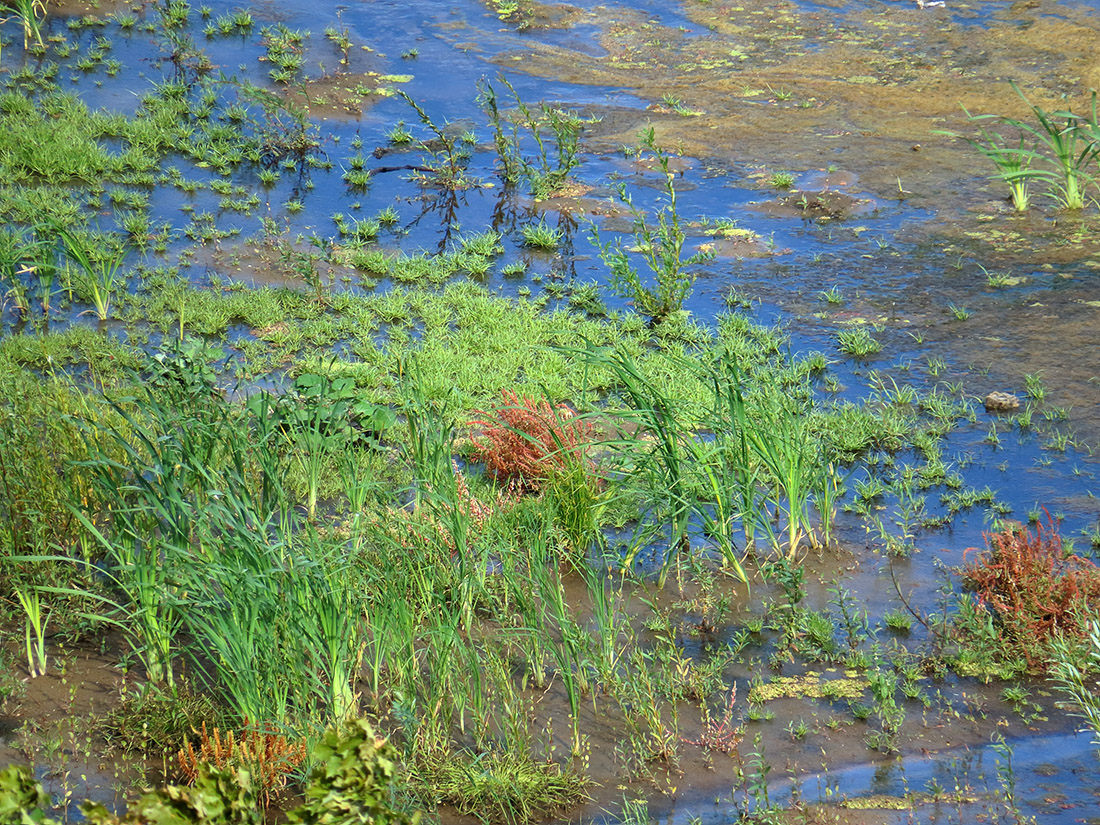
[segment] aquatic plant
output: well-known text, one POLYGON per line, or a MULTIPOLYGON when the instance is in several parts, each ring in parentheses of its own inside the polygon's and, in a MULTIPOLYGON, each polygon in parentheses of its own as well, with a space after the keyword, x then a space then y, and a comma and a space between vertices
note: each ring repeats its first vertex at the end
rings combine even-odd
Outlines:
POLYGON ((744 725, 738 723, 735 717, 736 684, 730 689, 728 701, 722 710, 722 716, 717 719, 712 718, 706 705, 704 705, 703 731, 697 740, 682 740, 687 744, 692 744, 708 750, 728 754, 736 753, 744 735, 744 725))
MULTIPOLYGON (((661 560, 660 583, 691 548, 689 530, 695 518, 715 543, 725 562, 742 581, 747 580, 732 542, 732 522, 736 517, 755 518, 755 513, 742 513, 734 498, 743 492, 741 471, 748 469, 738 463, 736 448, 714 450, 710 443, 687 432, 676 413, 676 402, 643 374, 635 361, 623 352, 610 349, 590 349, 576 352, 594 367, 611 371, 630 405, 614 412, 619 439, 602 442, 620 453, 630 471, 644 477, 654 508, 648 515, 649 522, 634 539, 624 562, 629 566, 648 545, 666 535, 670 543, 661 560)), ((728 409, 725 424, 734 425, 725 431, 731 439, 739 439, 735 409, 728 409)))
POLYGON ((634 243, 656 282, 650 287, 632 262, 629 251, 623 247, 622 239, 601 243, 598 231, 593 225, 592 239, 600 248, 600 258, 610 270, 610 286, 616 293, 632 301, 639 311, 650 316, 655 324, 680 310, 691 293, 696 275, 690 268, 713 258, 713 252, 701 250, 685 258, 683 252, 686 236, 677 208, 677 195, 667 153, 656 142, 655 133, 652 127, 641 133, 639 144, 653 153, 664 180, 667 205, 657 211, 655 224, 651 223, 642 211, 636 207, 623 186, 618 191, 618 197, 632 214, 634 243))
MULTIPOLYGON (((1027 211, 1031 200, 1030 188, 1032 179, 1031 166, 1038 153, 1032 148, 1027 148, 1027 137, 1021 136, 1016 144, 1008 141, 1000 135, 979 127, 979 139, 963 137, 984 156, 995 164, 997 171, 993 178, 1002 181, 1008 187, 1013 208, 1019 212, 1027 211)), ((991 116, 973 116, 963 106, 963 111, 972 122, 980 121, 991 116)), ((962 137, 953 133, 943 133, 956 137, 962 137)))
POLYGON ((29 260, 32 248, 29 244, 26 230, 17 231, 6 227, 0 230, 0 282, 7 286, 6 298, 10 298, 16 311, 25 315, 29 310, 29 302, 22 278, 30 265, 29 260))
POLYGON ((779 189, 790 189, 795 184, 795 178, 792 173, 784 171, 778 171, 771 174, 768 180, 769 184, 774 188, 779 189))
POLYGON ((541 101, 534 110, 524 102, 509 81, 502 76, 498 79, 508 89, 516 105, 515 113, 511 115, 501 112, 499 96, 490 82, 484 80, 478 84, 478 101, 488 118, 501 168, 502 176, 507 183, 514 184, 524 181, 537 201, 548 198, 560 190, 580 161, 578 157, 580 135, 583 125, 582 119, 574 112, 557 108, 541 101), (535 156, 531 157, 524 152, 524 142, 534 142, 535 156), (552 145, 545 133, 548 129, 552 137, 552 145))
POLYGON ((398 89, 394 93, 406 102, 416 113, 420 121, 433 135, 433 141, 418 140, 418 148, 429 156, 429 171, 418 173, 417 179, 427 184, 439 186, 445 189, 458 190, 472 187, 476 183, 467 172, 469 153, 466 149, 460 149, 456 137, 445 128, 436 124, 422 106, 402 90, 398 89))
MULTIPOLYGON (((972 115, 964 107, 964 111, 971 122, 982 123, 992 120, 1014 129, 1019 136, 1019 143, 979 127, 979 139, 963 137, 996 165, 998 171, 995 177, 1008 185, 1014 208, 1024 212, 1030 201, 1029 187, 1033 180, 1048 184, 1048 195, 1064 208, 1075 210, 1085 207, 1088 189, 1096 180, 1088 170, 1100 155, 1100 123, 1097 119, 1097 92, 1092 93, 1089 115, 1078 115, 1069 110, 1048 111, 1030 102, 1014 81, 1012 88, 1029 109, 1036 123, 998 115, 972 115)), ((961 136, 950 132, 940 132, 955 137, 961 136)))
POLYGON ((284 84, 289 83, 300 71, 304 64, 303 43, 309 32, 300 30, 292 30, 282 23, 278 23, 272 26, 267 26, 261 29, 261 41, 266 50, 266 60, 274 66, 268 74, 274 82, 284 84))
POLYGON ((1035 127, 1020 121, 1006 118, 1005 122, 1033 135, 1049 152, 1053 170, 1029 170, 1037 177, 1051 184, 1053 196, 1060 205, 1068 209, 1081 209, 1085 204, 1085 188, 1095 181, 1085 170, 1100 154, 1100 124, 1097 120, 1097 95, 1092 93, 1091 112, 1090 116, 1079 116, 1067 110, 1048 113, 1037 105, 1030 103, 1014 82, 1013 88, 1032 112, 1039 125, 1035 127))
POLYGON ((199 767, 193 783, 188 786, 170 785, 147 792, 131 803, 123 815, 112 813, 100 804, 88 802, 81 806, 81 811, 89 825, 126 825, 149 822, 173 822, 182 825, 262 825, 263 816, 253 779, 249 771, 241 767, 223 770, 203 764, 199 767))
POLYGON ((0 770, 0 822, 12 825, 27 823, 34 825, 58 825, 58 821, 48 816, 47 812, 51 807, 51 799, 41 784, 35 780, 30 766, 12 763, 0 770))
POLYGON ((326 27, 324 33, 326 37, 333 45, 337 47, 341 54, 340 65, 346 67, 349 63, 349 57, 352 45, 348 27, 343 24, 340 29, 330 25, 326 27))

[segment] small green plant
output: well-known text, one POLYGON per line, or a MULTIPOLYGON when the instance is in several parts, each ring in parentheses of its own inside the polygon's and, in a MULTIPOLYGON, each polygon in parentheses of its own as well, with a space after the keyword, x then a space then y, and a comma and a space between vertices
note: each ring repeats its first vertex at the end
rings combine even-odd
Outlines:
POLYGON ((680 98, 670 93, 666 93, 662 98, 662 103, 667 106, 674 112, 683 117, 692 117, 701 116, 703 112, 692 109, 684 105, 680 98))
POLYGON ((949 303, 948 308, 955 319, 961 321, 969 319, 973 313, 969 310, 953 303, 949 303))
POLYGON ((266 60, 274 66, 269 72, 270 79, 280 84, 288 84, 297 76, 305 62, 303 50, 303 42, 310 32, 290 29, 284 24, 280 23, 261 29, 262 44, 266 47, 266 60))
POLYGON ((466 148, 459 149, 457 139, 450 131, 434 122, 425 110, 404 91, 397 88, 394 93, 406 102, 416 113, 422 125, 430 131, 434 137, 432 141, 418 141, 418 147, 432 158, 428 164, 429 171, 419 173, 417 179, 423 182, 453 190, 467 189, 475 185, 475 181, 469 176, 467 169, 470 151, 466 148))
POLYGON ((899 609, 889 609, 883 614, 883 619, 887 627, 898 632, 906 633, 911 630, 913 619, 912 615, 906 611, 899 609))
POLYGON ((177 823, 181 825, 260 825, 263 821, 262 810, 249 772, 245 769, 223 770, 201 764, 191 786, 168 786, 145 794, 129 806, 125 816, 112 815, 104 806, 94 803, 85 803, 81 810, 90 825, 127 825, 150 822, 177 823))
POLYGON ((837 335, 837 341, 842 351, 857 358, 863 358, 877 353, 882 350, 882 344, 872 336, 865 326, 858 326, 851 329, 839 331, 837 335))
POLYGON ((397 752, 385 739, 376 736, 370 724, 365 719, 351 719, 336 727, 328 729, 315 747, 303 804, 288 813, 288 821, 294 825, 327 825, 334 822, 343 825, 416 825, 420 818, 418 813, 409 814, 394 808, 392 787, 398 775, 397 752))
POLYGON ((407 128, 403 121, 400 121, 393 126, 387 134, 387 139, 393 146, 404 146, 411 145, 414 141, 414 136, 407 128))
POLYGON ((559 229, 548 225, 543 219, 536 224, 526 224, 522 227, 523 245, 532 248, 547 251, 556 249, 563 236, 563 232, 559 229))
POLYGON ((778 189, 789 189, 795 184, 795 177, 791 172, 781 171, 770 174, 769 182, 772 187, 778 189))
POLYGON ((1041 403, 1045 400, 1046 394, 1046 390, 1040 373, 1024 374, 1025 390, 1030 398, 1037 403, 1041 403))
POLYGON ((792 719, 788 724, 786 730, 793 740, 798 741, 804 740, 810 732, 810 727, 803 718, 799 717, 798 721, 792 719))
POLYGON ((58 821, 48 817, 47 812, 51 806, 51 799, 39 782, 35 781, 30 767, 26 765, 11 764, 0 770, 0 822, 4 825, 58 825, 58 821))
POLYGON ((338 48, 341 54, 340 65, 346 67, 349 63, 349 57, 352 46, 348 27, 345 25, 338 29, 333 26, 327 26, 324 33, 327 39, 338 48))
POLYGON ((47 15, 47 0, 3 0, 0 4, 0 14, 7 14, 19 21, 23 29, 24 41, 24 49, 30 50, 32 46, 43 47, 42 27, 47 15))
POLYGON ((844 303, 844 298, 837 285, 830 288, 819 293, 819 297, 823 300, 832 305, 839 305, 844 303))
POLYGON ((28 592, 21 589, 16 591, 16 595, 25 615, 25 647, 29 673, 32 678, 46 674, 47 655, 45 643, 45 634, 46 616, 43 612, 38 590, 28 592))

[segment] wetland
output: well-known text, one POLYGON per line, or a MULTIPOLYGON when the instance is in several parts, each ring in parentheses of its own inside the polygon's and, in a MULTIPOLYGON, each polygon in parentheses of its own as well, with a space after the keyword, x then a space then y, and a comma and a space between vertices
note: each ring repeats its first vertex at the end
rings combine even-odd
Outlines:
POLYGON ((1100 584, 1096 446, 1100 441, 1100 122, 1100 6, 1096 2, 796 0, 354 2, 6 2, 0 71, 0 822, 590 822, 927 823, 1100 821, 1100 584))

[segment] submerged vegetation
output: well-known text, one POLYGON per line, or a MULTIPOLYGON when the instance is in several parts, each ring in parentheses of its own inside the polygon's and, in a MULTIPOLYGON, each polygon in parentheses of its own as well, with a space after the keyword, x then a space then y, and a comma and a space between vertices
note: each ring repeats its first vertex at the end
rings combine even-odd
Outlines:
MULTIPOLYGON (((934 382, 945 361, 909 381, 869 369, 889 354, 886 320, 856 317, 834 337, 843 368, 759 319, 752 300, 727 291, 724 312, 700 311, 699 293, 721 265, 721 244, 759 240, 733 219, 696 216, 673 144, 647 125, 614 180, 589 179, 583 144, 599 117, 551 102, 528 103, 505 76, 475 89, 483 123, 449 122, 401 76, 346 72, 375 56, 338 17, 321 39, 281 22, 260 26, 247 11, 168 0, 106 19, 74 17, 41 33, 44 6, 19 11, 28 49, 50 57, 8 70, 0 97, 0 323, 0 710, 21 713, 22 693, 61 682, 75 708, 80 669, 93 657, 120 687, 112 708, 21 728, 18 756, 51 767, 67 783, 55 799, 20 766, 0 771, 0 820, 51 822, 83 801, 64 758, 97 751, 139 764, 155 789, 113 810, 86 802, 88 822, 408 822, 451 813, 518 825, 631 793, 674 796, 681 774, 729 765, 722 800, 742 821, 773 821, 769 751, 835 735, 857 751, 905 752, 929 715, 967 715, 976 681, 1048 672, 1096 729, 1097 567, 1062 544, 1056 522, 1035 531, 1006 522, 1012 508, 989 486, 972 486, 950 435, 979 416, 964 387, 934 382), (918 537, 982 510, 996 524, 987 549, 948 574, 938 595, 908 593, 894 572, 920 551, 918 537), (59 80, 72 70, 109 74, 110 34, 128 36, 149 33, 160 56, 130 111, 95 109, 59 80), (364 123, 322 126, 319 82, 402 113, 367 139, 364 123), (257 84, 220 73, 211 55, 225 39, 263 64, 257 84), (889 596, 856 592, 845 574, 865 563, 891 576, 889 596), (336 190, 340 209, 312 215, 316 189, 336 190), (473 224, 468 200, 493 197, 491 219, 473 224), (601 278, 577 277, 586 249, 601 278), (839 376, 867 385, 843 395, 839 376)), ((1062 206, 1080 209, 1092 184, 1096 119, 1031 108, 1042 129, 1010 120, 1064 160, 1057 174, 1038 171, 1039 151, 983 130, 983 140, 1022 210, 1034 181, 1048 182, 1062 206)), ((1030 403, 1014 424, 1071 448, 1037 375, 1026 376, 1030 403)), ((535 20, 529 3, 492 3, 501 20, 535 20)), ((863 298, 837 286, 818 294, 831 310, 863 298)), ((1036 715, 1023 686, 1009 680, 1003 700, 1036 715)), ((622 797, 623 820, 649 822, 645 801, 622 797)), ((996 449, 1008 423, 992 421, 985 444, 996 449)), ((787 190, 803 177, 775 172, 770 186, 787 190)), ((699 117, 669 92, 671 111, 699 117)))

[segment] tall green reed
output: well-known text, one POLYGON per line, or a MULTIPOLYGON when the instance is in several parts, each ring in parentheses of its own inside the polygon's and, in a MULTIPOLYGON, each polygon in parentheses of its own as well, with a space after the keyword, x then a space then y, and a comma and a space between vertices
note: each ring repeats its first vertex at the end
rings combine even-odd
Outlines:
MULTIPOLYGON (((691 449, 675 413, 676 403, 643 376, 635 362, 627 354, 614 350, 604 349, 583 353, 592 363, 611 370, 629 401, 631 407, 616 414, 636 429, 633 434, 621 429, 617 448, 625 447, 647 476, 656 506, 654 525, 658 532, 663 532, 666 523, 671 547, 664 557, 661 572, 661 584, 676 561, 677 553, 687 553, 690 548, 689 528, 696 505, 690 478, 691 449), (640 438, 639 433, 649 439, 649 446, 640 438)), ((656 535, 646 530, 637 538, 627 563, 631 565, 638 554, 656 535)))
POLYGON ((785 397, 774 397, 761 410, 762 420, 749 430, 749 438, 756 456, 765 469, 782 502, 776 501, 776 505, 785 511, 787 539, 786 552, 792 556, 797 553, 801 542, 807 535, 812 535, 812 524, 809 511, 814 489, 814 483, 819 474, 821 456, 805 410, 795 408, 794 402, 785 397))
MULTIPOLYGON (((630 406, 613 412, 619 431, 618 439, 604 443, 621 454, 629 467, 644 474, 654 505, 625 560, 628 565, 662 534, 668 536, 670 547, 661 560, 660 581, 662 585, 682 554, 690 552, 692 533, 701 532, 715 543, 728 567, 743 581, 747 579, 732 541, 732 523, 756 518, 755 479, 744 456, 747 435, 742 420, 738 420, 737 396, 720 395, 718 391, 729 385, 716 381, 713 409, 715 432, 719 434, 720 444, 689 430, 676 413, 681 404, 644 376, 635 362, 625 353, 605 348, 573 351, 593 365, 607 370, 614 376, 630 406), (747 501, 751 508, 747 511, 740 505, 747 501)), ((689 368, 699 368, 698 362, 686 362, 689 368)))
POLYGON ((586 680, 583 673, 586 638, 567 604, 559 566, 552 562, 546 533, 534 533, 527 538, 535 548, 531 557, 544 560, 531 568, 532 581, 543 610, 542 627, 530 630, 547 633, 546 640, 552 658, 557 667, 556 674, 562 683, 570 709, 573 754, 580 753, 582 745, 580 722, 581 697, 586 680))
POLYGON ((601 571, 583 563, 576 566, 585 583, 591 600, 593 623, 595 627, 594 642, 594 657, 600 681, 605 685, 613 683, 619 676, 620 667, 631 633, 630 624, 623 609, 623 593, 626 571, 621 571, 617 582, 613 579, 609 581, 601 571))
MULTIPOLYGON (((92 621, 118 627, 145 669, 146 677, 151 684, 174 688, 174 664, 177 647, 177 635, 183 624, 177 608, 174 567, 161 556, 162 545, 155 538, 139 539, 124 533, 107 537, 83 512, 76 512, 76 516, 106 558, 107 567, 99 573, 117 593, 117 597, 78 587, 42 587, 48 592, 89 598, 106 610, 87 615, 92 621)), ((29 558, 33 561, 74 561, 66 556, 29 558)))

